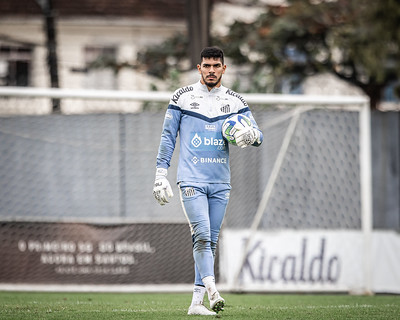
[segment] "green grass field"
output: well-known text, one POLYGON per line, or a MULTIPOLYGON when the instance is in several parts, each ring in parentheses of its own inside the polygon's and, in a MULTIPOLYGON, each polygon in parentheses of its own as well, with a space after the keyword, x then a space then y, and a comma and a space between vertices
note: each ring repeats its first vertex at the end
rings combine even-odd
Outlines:
MULTIPOLYGON (((185 319, 216 318, 216 317, 188 316, 186 312, 191 298, 191 294, 163 293, 154 294, 150 293, 64 293, 0 292, 0 319, 26 320, 55 319, 97 320, 136 319, 185 319)), ((400 319, 400 296, 388 295, 366 296, 334 295, 328 294, 223 294, 226 301, 225 311, 221 312, 217 317, 228 319, 311 319, 315 320, 328 319, 400 319)))

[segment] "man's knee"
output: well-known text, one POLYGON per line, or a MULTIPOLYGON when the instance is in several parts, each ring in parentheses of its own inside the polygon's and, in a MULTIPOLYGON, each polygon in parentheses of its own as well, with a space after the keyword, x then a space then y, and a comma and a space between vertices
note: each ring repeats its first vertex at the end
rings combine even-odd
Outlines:
POLYGON ((216 242, 212 242, 211 240, 210 244, 213 255, 215 256, 215 252, 217 247, 217 243, 216 242))
POLYGON ((194 250, 199 251, 209 250, 211 248, 211 244, 210 237, 205 234, 200 234, 196 235, 196 234, 192 236, 194 250))

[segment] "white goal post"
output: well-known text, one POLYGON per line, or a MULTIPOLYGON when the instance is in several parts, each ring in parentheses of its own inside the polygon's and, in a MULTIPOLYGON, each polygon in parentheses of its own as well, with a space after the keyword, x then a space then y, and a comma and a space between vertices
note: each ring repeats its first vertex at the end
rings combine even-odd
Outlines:
POLYGON ((231 290, 243 291, 243 287, 239 284, 239 278, 247 256, 249 252, 251 244, 255 237, 262 218, 264 214, 283 161, 293 134, 300 114, 314 108, 319 105, 323 105, 326 108, 350 105, 358 105, 359 110, 360 138, 360 189, 363 239, 364 245, 363 250, 364 282, 361 288, 356 290, 365 294, 372 294, 371 281, 371 267, 372 263, 371 256, 371 242, 373 226, 372 225, 372 200, 371 147, 370 108, 368 100, 361 97, 335 97, 279 95, 260 95, 254 94, 248 96, 244 95, 246 100, 250 103, 258 104, 261 103, 266 105, 275 104, 279 104, 299 106, 292 114, 291 120, 288 127, 275 161, 274 165, 264 190, 255 215, 248 233, 249 235, 246 240, 244 249, 240 259, 239 266, 236 270, 231 290))
MULTIPOLYGON (((230 279, 221 279, 221 286, 227 290, 236 291, 248 291, 265 291, 263 285, 248 288, 241 282, 242 272, 255 239, 260 236, 257 232, 268 214, 268 207, 289 146, 293 141, 293 136, 301 115, 314 110, 353 111, 358 112, 358 144, 355 148, 358 152, 359 198, 362 241, 363 250, 362 255, 363 262, 362 283, 357 283, 357 289, 363 293, 372 293, 372 234, 372 193, 371 138, 371 125, 369 101, 366 97, 352 96, 326 96, 304 95, 258 94, 241 94, 250 106, 260 106, 257 110, 260 114, 265 106, 273 107, 278 110, 277 115, 270 119, 269 126, 284 122, 287 124, 276 147, 275 159, 270 165, 270 172, 263 175, 268 178, 260 180, 259 197, 256 203, 251 203, 255 208, 254 213, 246 223, 241 224, 234 221, 228 221, 225 230, 228 235, 230 230, 244 232, 245 243, 242 251, 239 250, 235 257, 237 261, 229 274, 230 279), (288 108, 289 112, 279 112, 284 108, 288 108)), ((8 117, 16 115, 23 115, 24 111, 20 107, 17 111, 10 109, 9 100, 64 99, 71 101, 92 101, 117 102, 123 101, 136 103, 143 102, 160 102, 166 105, 173 94, 168 92, 120 91, 67 89, 0 87, 0 117, 8 117)), ((103 103, 98 113, 106 113, 121 112, 121 109, 115 108, 111 102, 106 110, 103 103)), ((346 286, 338 286, 337 289, 323 286, 304 290, 335 291, 347 290, 346 286)), ((294 285, 281 289, 272 286, 274 290, 301 291, 303 287, 294 285)), ((136 104, 134 108, 124 107, 123 113, 140 113, 141 109, 136 104)), ((225 248, 222 240, 222 253, 221 264, 226 263, 227 251, 232 248, 225 248)), ((82 110, 74 112, 83 114, 88 113, 83 105, 82 110)), ((91 106, 89 113, 96 113, 96 107, 91 106)), ((52 110, 48 109, 44 113, 50 114, 52 110)), ((294 273, 296 268, 293 263, 292 268, 294 273)), ((264 137, 267 144, 269 137, 264 137)), ((231 172, 235 176, 235 169, 231 172)), ((269 226, 263 228, 270 230, 269 226)), ((235 157, 235 151, 231 155, 235 157)), ((288 268, 281 272, 287 272, 288 268)), ((292 230, 291 226, 287 230, 292 230)))

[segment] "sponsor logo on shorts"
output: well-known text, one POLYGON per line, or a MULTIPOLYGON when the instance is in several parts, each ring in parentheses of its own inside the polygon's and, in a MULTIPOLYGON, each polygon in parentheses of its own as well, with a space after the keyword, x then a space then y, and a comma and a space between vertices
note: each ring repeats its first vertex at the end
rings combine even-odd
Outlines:
POLYGON ((187 197, 191 197, 195 195, 195 189, 192 187, 186 187, 184 191, 184 195, 187 197))

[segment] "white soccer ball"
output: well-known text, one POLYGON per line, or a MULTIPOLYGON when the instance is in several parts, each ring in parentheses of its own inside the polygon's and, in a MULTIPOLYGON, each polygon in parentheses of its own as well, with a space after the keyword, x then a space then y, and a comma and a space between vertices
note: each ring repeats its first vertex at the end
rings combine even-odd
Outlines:
POLYGON ((241 130, 247 127, 252 127, 252 123, 248 117, 242 114, 235 114, 225 119, 225 120, 222 125, 222 134, 225 139, 231 144, 233 145, 237 145, 236 142, 234 135, 237 131, 241 130))

